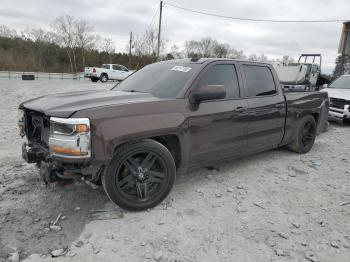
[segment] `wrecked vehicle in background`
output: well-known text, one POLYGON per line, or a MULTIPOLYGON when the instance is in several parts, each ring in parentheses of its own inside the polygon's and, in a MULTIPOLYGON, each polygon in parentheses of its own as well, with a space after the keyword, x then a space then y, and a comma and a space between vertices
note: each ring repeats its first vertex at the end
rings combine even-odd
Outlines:
POLYGON ((330 80, 326 77, 321 74, 321 65, 322 61, 321 54, 302 54, 299 58, 297 63, 290 63, 286 65, 277 65, 275 68, 281 84, 283 88, 287 90, 290 89, 296 91, 300 90, 303 91, 311 91, 318 90, 325 84, 329 84, 330 80), (307 61, 309 57, 312 58, 312 62, 307 61))
POLYGON ((326 92, 285 92, 281 87, 274 68, 269 64, 226 59, 200 59, 196 58, 165 61, 148 65, 132 75, 109 91, 90 91, 55 94, 26 101, 19 106, 19 124, 21 135, 26 138, 22 148, 23 158, 30 163, 37 163, 44 181, 48 183, 68 179, 83 179, 97 184, 101 183, 106 193, 111 200, 122 208, 130 210, 145 210, 158 204, 168 195, 174 184, 176 174, 253 154, 283 146, 299 153, 307 153, 312 147, 316 137, 326 126, 329 102, 326 92))
POLYGON ((321 91, 327 92, 330 100, 329 117, 330 120, 338 121, 342 122, 343 121, 350 121, 350 76, 348 73, 347 75, 343 75, 338 78, 330 84, 327 88, 321 91))

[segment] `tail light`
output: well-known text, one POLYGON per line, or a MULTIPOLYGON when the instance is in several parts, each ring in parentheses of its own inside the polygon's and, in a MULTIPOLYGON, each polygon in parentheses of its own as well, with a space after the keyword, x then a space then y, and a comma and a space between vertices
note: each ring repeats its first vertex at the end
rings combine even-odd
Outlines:
POLYGON ((93 73, 96 73, 96 68, 93 68, 93 73))

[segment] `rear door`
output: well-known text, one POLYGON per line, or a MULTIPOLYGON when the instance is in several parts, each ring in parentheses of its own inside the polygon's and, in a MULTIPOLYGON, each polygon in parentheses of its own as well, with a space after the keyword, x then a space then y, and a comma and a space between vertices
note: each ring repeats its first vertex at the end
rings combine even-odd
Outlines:
POLYGON ((121 69, 120 74, 120 78, 121 76, 120 80, 124 80, 129 74, 129 70, 125 67, 121 65, 120 67, 121 69))
POLYGON ((247 126, 244 116, 244 112, 247 107, 247 101, 240 99, 240 76, 237 72, 236 64, 232 62, 222 62, 213 64, 207 66, 200 75, 196 83, 192 86, 192 90, 202 85, 225 85, 227 92, 226 99, 204 101, 197 105, 190 105, 189 114, 189 130, 190 166, 204 166, 217 161, 236 157, 242 154, 246 148, 247 142, 246 138, 247 126))
POLYGON ((245 95, 248 105, 247 118, 248 116, 248 149, 249 153, 257 152, 266 150, 276 148, 282 140, 284 132, 286 109, 284 96, 280 88, 278 88, 273 76, 272 70, 268 65, 260 64, 250 64, 242 64, 242 74, 244 79, 245 95))

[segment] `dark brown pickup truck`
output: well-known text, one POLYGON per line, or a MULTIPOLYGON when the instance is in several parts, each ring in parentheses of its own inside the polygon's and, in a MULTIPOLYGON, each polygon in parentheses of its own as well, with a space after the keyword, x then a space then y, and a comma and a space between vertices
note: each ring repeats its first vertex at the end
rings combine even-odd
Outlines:
POLYGON ((22 152, 24 159, 30 163, 38 163, 42 177, 46 183, 67 179, 81 179, 96 183, 102 183, 105 191, 111 200, 121 207, 130 210, 142 210, 155 206, 166 197, 174 184, 176 173, 207 166, 279 147, 286 146, 297 153, 306 153, 313 147, 316 136, 326 127, 329 103, 327 93, 315 92, 284 92, 281 88, 273 66, 268 64, 224 59, 185 59, 155 63, 147 66, 132 75, 109 91, 88 91, 57 94, 38 98, 22 103, 19 108, 20 113, 19 126, 22 137, 26 137, 22 152))

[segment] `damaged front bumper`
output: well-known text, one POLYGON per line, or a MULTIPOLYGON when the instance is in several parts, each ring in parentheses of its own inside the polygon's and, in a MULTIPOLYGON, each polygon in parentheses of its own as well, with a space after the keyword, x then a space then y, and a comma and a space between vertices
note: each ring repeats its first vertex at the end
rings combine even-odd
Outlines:
POLYGON ((23 143, 22 148, 22 156, 25 161, 29 163, 36 163, 40 170, 40 174, 43 179, 45 183, 50 183, 58 181, 67 180, 86 180, 94 183, 98 183, 101 173, 104 171, 105 163, 101 161, 96 161, 88 159, 67 158, 63 158, 59 156, 52 155, 48 149, 41 145, 37 143, 23 143))

